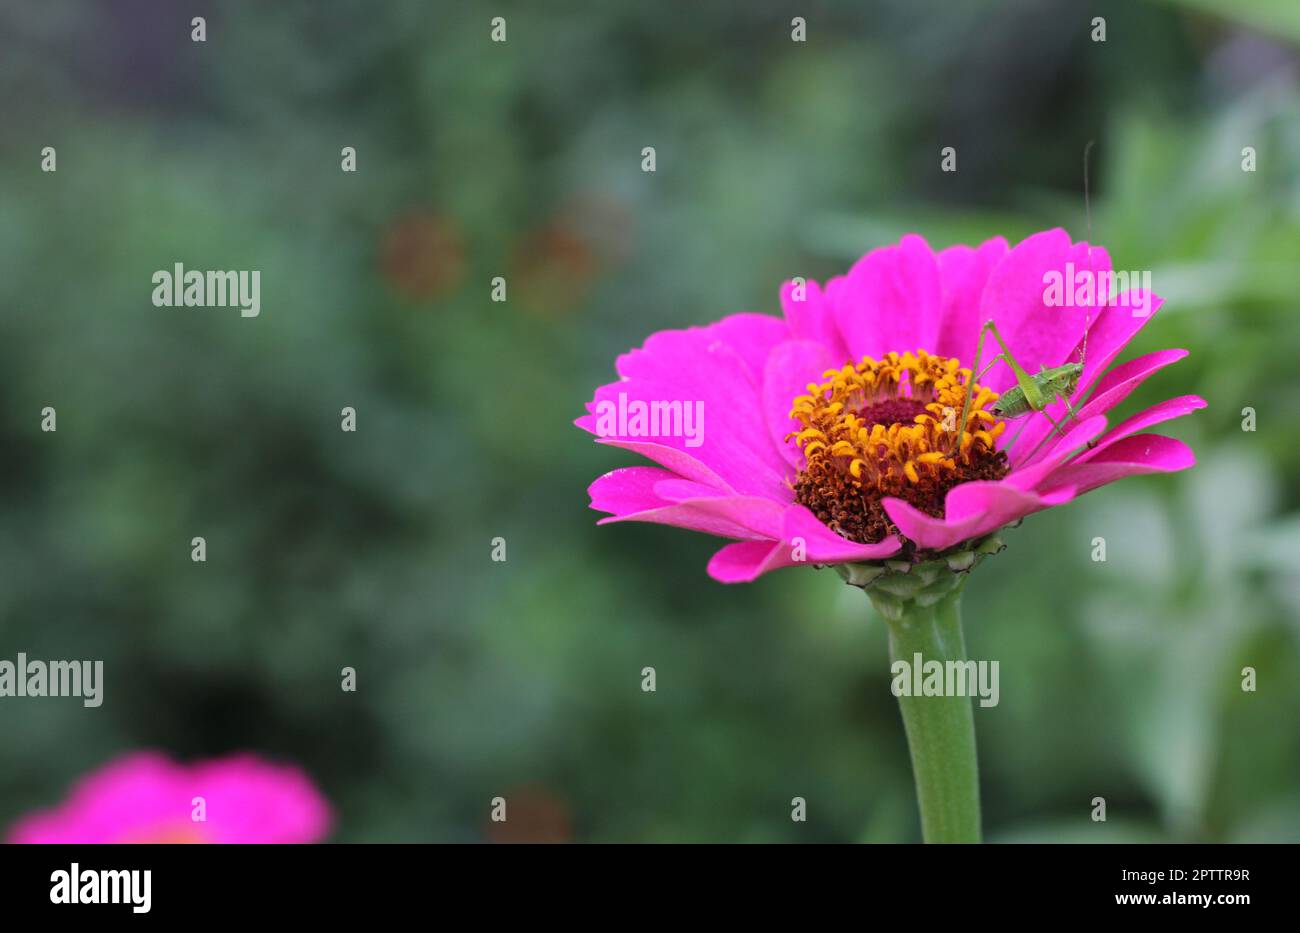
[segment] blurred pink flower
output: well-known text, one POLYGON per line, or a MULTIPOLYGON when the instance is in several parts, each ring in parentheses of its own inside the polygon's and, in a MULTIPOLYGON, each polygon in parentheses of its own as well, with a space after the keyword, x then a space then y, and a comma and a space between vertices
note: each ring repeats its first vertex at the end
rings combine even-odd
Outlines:
POLYGON ((1150 375, 1187 355, 1185 350, 1160 350, 1107 369, 1162 302, 1146 290, 1089 289, 1062 303, 1044 287, 1050 280, 1110 282, 1109 255, 1057 229, 1034 234, 1012 248, 1001 238, 936 252, 916 234, 865 255, 847 273, 824 284, 787 282, 780 293, 784 317, 740 312, 705 327, 660 332, 616 361, 620 380, 598 388, 577 424, 604 443, 642 455, 658 464, 613 470, 590 485, 591 507, 611 515, 600 522, 643 521, 677 526, 733 539, 710 560, 709 574, 721 582, 748 582, 769 571, 803 562, 819 565, 899 559, 918 563, 1125 476, 1183 470, 1196 462, 1187 445, 1144 429, 1205 406, 1196 395, 1170 399, 1114 424, 1109 413, 1150 375), (1083 360, 1070 419, 1060 401, 1010 423, 993 402, 1016 386, 1013 372, 1000 361, 972 387, 972 368, 982 324, 992 318, 1019 363, 1030 373, 1083 360), (948 424, 969 393, 973 402, 966 425, 948 424), (1065 428, 1057 437, 1047 416, 1065 428))
POLYGON ((155 752, 137 752, 123 756, 81 779, 59 807, 23 816, 9 831, 8 843, 315 843, 324 837, 332 823, 329 806, 307 776, 296 767, 272 764, 248 753, 184 766, 155 752), (203 821, 195 818, 200 805, 196 798, 201 798, 203 821))

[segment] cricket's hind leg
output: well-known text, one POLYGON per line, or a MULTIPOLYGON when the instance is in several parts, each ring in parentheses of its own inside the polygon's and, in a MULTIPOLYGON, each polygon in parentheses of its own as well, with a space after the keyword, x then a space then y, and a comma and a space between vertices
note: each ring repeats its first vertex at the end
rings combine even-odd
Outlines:
POLYGON ((1045 409, 1039 413, 1050 422, 1053 428, 1054 433, 1061 437, 1065 437, 1065 433, 1060 423, 1059 423, 1049 415, 1045 409))

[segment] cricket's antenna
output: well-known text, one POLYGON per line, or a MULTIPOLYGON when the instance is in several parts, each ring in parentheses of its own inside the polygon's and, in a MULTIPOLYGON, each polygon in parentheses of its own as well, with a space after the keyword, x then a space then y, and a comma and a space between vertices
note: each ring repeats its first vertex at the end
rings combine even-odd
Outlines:
MULTIPOLYGON (((1089 140, 1085 147, 1083 155, 1083 177, 1086 223, 1086 234, 1088 246, 1089 274, 1096 276, 1091 260, 1092 238, 1090 189, 1089 182, 1089 159, 1090 153, 1095 144, 1095 140, 1089 140)), ((1085 327, 1083 337, 1083 342, 1079 361, 1081 366, 1086 358, 1086 346, 1090 324, 1090 307, 1085 317, 1085 327)), ((1096 292, 1094 287, 1094 301, 1096 298, 1096 292)))
POLYGON ((1086 232, 1089 245, 1089 256, 1091 251, 1091 212, 1089 178, 1089 155, 1095 144, 1095 140, 1091 140, 1086 144, 1083 156, 1083 170, 1084 192, 1086 219, 1086 232))

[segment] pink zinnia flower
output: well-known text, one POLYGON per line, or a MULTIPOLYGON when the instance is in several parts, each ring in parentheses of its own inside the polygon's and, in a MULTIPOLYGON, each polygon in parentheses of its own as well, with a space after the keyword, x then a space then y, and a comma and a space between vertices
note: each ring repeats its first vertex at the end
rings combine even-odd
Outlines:
MULTIPOLYGON (((734 314, 706 327, 659 332, 616 362, 621 380, 601 387, 576 423, 606 443, 647 457, 660 465, 615 469, 590 485, 591 508, 612 514, 604 522, 644 521, 668 524, 734 539, 711 558, 708 573, 721 582, 747 582, 770 570, 803 562, 826 565, 894 559, 915 563, 953 552, 1031 514, 1128 475, 1183 470, 1196 462, 1187 445, 1144 429, 1205 406, 1196 395, 1170 399, 1109 427, 1108 413, 1150 375, 1186 355, 1185 350, 1162 350, 1107 369, 1163 300, 1137 289, 1112 296, 1095 287, 1113 268, 1104 249, 1077 243, 1058 228, 1035 234, 1012 248, 1001 238, 935 253, 919 235, 873 251, 828 284, 786 282, 781 292, 784 319, 756 313, 734 314), (981 326, 992 318, 1015 359, 1028 373, 1083 359, 1071 417, 1059 400, 1046 409, 1065 434, 1057 434, 1042 412, 1003 420, 995 402, 1017 383, 1010 368, 1000 360, 974 386, 969 416, 958 433, 953 416, 964 407, 981 326), (1064 305, 1047 294, 1053 273, 1064 283, 1064 305), (1075 284, 1091 274, 1094 288, 1076 291, 1075 284)), ((981 368, 999 349, 988 339, 981 368)))
POLYGON ((307 776, 292 766, 271 764, 248 753, 184 766, 152 752, 138 752, 121 757, 80 780, 66 800, 57 808, 25 816, 10 829, 9 843, 315 843, 324 837, 332 820, 328 805, 307 776), (196 819, 197 798, 202 798, 202 821, 196 819))

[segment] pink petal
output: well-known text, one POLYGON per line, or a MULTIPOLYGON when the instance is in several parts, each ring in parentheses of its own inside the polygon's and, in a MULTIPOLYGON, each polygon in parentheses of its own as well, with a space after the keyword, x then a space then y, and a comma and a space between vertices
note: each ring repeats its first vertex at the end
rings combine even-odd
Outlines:
POLYGON ((618 468, 599 477, 589 486, 590 508, 619 516, 662 507, 671 503, 655 492, 655 485, 666 480, 678 479, 675 474, 653 467, 638 467, 618 468))
POLYGON ((1206 407, 1206 402, 1198 396, 1190 395, 1166 400, 1150 407, 1128 418, 1102 437, 1096 447, 1080 456, 1077 461, 1084 462, 1098 459, 1106 451, 1122 439, 1152 425, 1176 418, 1206 407))
POLYGON ((121 843, 158 841, 179 834, 194 834, 202 841, 214 843, 309 843, 318 841, 327 833, 332 819, 329 806, 304 773, 294 767, 271 763, 245 753, 184 767, 152 752, 129 753, 81 779, 64 802, 56 808, 28 816, 13 827, 8 840, 17 843, 121 843), (206 799, 207 822, 192 822, 192 801, 197 795, 206 799))
POLYGON ((838 369, 844 362, 835 362, 822 344, 807 340, 796 340, 778 345, 768 357, 763 389, 763 410, 766 428, 788 464, 796 470, 802 469, 804 458, 793 438, 787 441, 786 435, 801 428, 800 423, 788 416, 795 398, 806 393, 808 384, 819 380, 827 369, 838 369))
POLYGON ((1079 386, 1079 397, 1083 396, 1126 346, 1163 304, 1163 298, 1143 290, 1129 290, 1118 296, 1097 315, 1089 325, 1086 352, 1082 339, 1070 358, 1077 359, 1082 355, 1085 363, 1079 386), (1139 304, 1148 310, 1144 315, 1136 310, 1139 304))
MULTIPOLYGON (((709 364, 686 361, 685 365, 703 366, 693 384, 666 385, 640 377, 600 386, 588 407, 592 415, 575 423, 607 440, 649 442, 673 448, 704 464, 739 493, 780 496, 788 466, 773 444, 761 419, 759 388, 746 384, 729 394, 723 364, 717 367, 718 384, 708 385, 709 364), (660 434, 636 434, 632 423, 621 426, 630 432, 621 436, 616 414, 639 403, 645 406, 666 402, 681 402, 682 412, 702 412, 703 417, 694 419, 694 435, 689 437, 678 427, 679 436, 664 432, 673 426, 660 425, 660 434)), ((733 352, 724 346, 718 353, 736 362, 733 352)))
POLYGON ((934 352, 944 356, 955 357, 965 365, 973 365, 978 333, 984 321, 980 315, 982 294, 992 271, 1009 250, 1008 242, 1000 236, 984 242, 977 248, 961 245, 951 247, 940 252, 937 257, 942 287, 942 317, 941 330, 934 352))
POLYGON ((196 764, 181 783, 182 799, 203 796, 207 802, 212 841, 216 843, 278 843, 299 844, 319 841, 327 832, 332 821, 330 809, 306 775, 299 768, 262 761, 249 753, 196 764), (220 821, 210 819, 214 811, 223 815, 220 821))
MULTIPOLYGON (((1104 250, 1093 248, 1090 255, 1087 243, 1072 244, 1068 234, 1059 228, 1032 235, 1013 248, 991 272, 981 300, 980 314, 982 319, 993 319, 1016 360, 1027 373, 1036 374, 1041 368, 1061 365, 1076 347, 1083 333, 1087 317, 1098 319, 1104 300, 1081 307, 1075 305, 1057 306, 1047 304, 1049 272, 1059 276, 1072 300, 1074 279, 1082 272, 1109 271, 1109 259, 1104 250)), ((983 377, 982 382, 1000 393, 1016 381, 1010 366, 1001 361, 983 377)), ((985 341, 980 370, 1001 350, 990 335, 985 341)))
POLYGON ((1088 443, 1100 436, 1107 426, 1107 418, 1103 415, 1098 414, 1067 426, 1065 436, 1059 439, 1038 459, 1029 466, 1014 469, 1003 481, 1025 491, 1039 488, 1054 471, 1088 443))
POLYGON ((1123 363, 1101 377, 1097 382, 1081 413, 1104 413, 1120 403, 1139 385, 1152 374, 1188 355, 1188 351, 1181 349, 1169 349, 1148 354, 1123 363))
POLYGON ((15 844, 68 843, 114 843, 130 837, 133 832, 150 827, 183 825, 191 816, 175 787, 180 768, 159 753, 143 751, 129 753, 82 777, 75 785, 65 801, 56 807, 26 815, 10 828, 7 841, 15 844))
MULTIPOLYGON (((738 490, 748 492, 779 486, 787 464, 764 430, 754 430, 755 412, 760 404, 763 366, 772 347, 789 338, 789 327, 779 318, 749 313, 733 315, 709 327, 657 332, 641 347, 619 357, 616 366, 623 380, 599 388, 587 410, 594 416, 603 402, 616 407, 620 393, 640 402, 680 402, 684 405, 702 404, 705 417, 703 443, 697 446, 685 438, 660 435, 634 438, 676 448, 704 464, 738 490)), ((587 416, 576 421, 577 425, 598 434, 599 418, 587 416)))
MULTIPOLYGON (((1127 306, 1113 305, 1105 307, 1095 322, 1089 326, 1086 351, 1082 339, 1071 359, 1078 359, 1082 356, 1085 360, 1085 366, 1071 404, 1077 405, 1088 393, 1094 384, 1131 338, 1162 305, 1163 299, 1147 292, 1124 292, 1122 300, 1127 306), (1134 306, 1145 301, 1150 313, 1143 315, 1134 313, 1134 306)), ((1031 415, 1023 437, 1017 440, 1014 449, 1008 452, 1014 466, 1036 445, 1037 441, 1025 445, 1025 439, 1031 436, 1038 437, 1050 430, 1050 423, 1040 414, 1031 415)), ((1068 411, 1063 402, 1058 401, 1048 406, 1047 413, 1059 423, 1068 411)))
POLYGON ((641 378, 674 386, 694 386, 699 384, 701 370, 716 370, 715 378, 723 380, 733 389, 746 383, 757 388, 767 355, 774 346, 792 337, 788 325, 779 318, 750 311, 731 315, 707 326, 658 331, 647 338, 642 347, 632 349, 616 360, 618 374, 626 379, 641 378))
MULTIPOLYGON (((665 467, 672 472, 702 484, 715 487, 728 492, 736 491, 705 464, 679 449, 651 442, 597 437, 597 443, 626 450, 643 456, 665 467)), ((575 420, 575 424, 595 434, 595 415, 588 415, 575 420)))
POLYGON ((785 510, 782 537, 792 548, 796 538, 802 539, 806 548, 807 562, 828 564, 852 561, 879 560, 892 556, 902 548, 896 536, 890 535, 876 543, 862 544, 847 540, 834 532, 824 524, 808 509, 801 505, 791 505, 785 510))
MULTIPOLYGON (((664 492, 681 491, 681 484, 689 483, 661 470, 648 467, 633 467, 612 471, 597 479, 589 489, 592 509, 614 513, 597 524, 633 521, 670 525, 725 537, 754 539, 779 536, 785 504, 762 498, 722 495, 700 496, 675 502, 665 497, 664 492)), ((695 489, 708 489, 695 483, 695 489)))
POLYGON ((764 573, 792 563, 788 560, 789 550, 779 541, 746 541, 726 545, 713 555, 708 565, 707 572, 714 579, 722 583, 734 583, 751 582, 764 573), (788 559, 786 563, 781 562, 783 555, 788 559))
POLYGON ((780 318, 771 315, 752 312, 743 312, 730 315, 703 329, 712 340, 720 340, 736 351, 748 368, 756 384, 760 383, 767 356, 775 346, 792 338, 793 334, 788 324, 780 318))
MULTIPOLYGON (((597 521, 597 525, 633 522, 656 524, 709 534, 718 537, 742 540, 771 540, 766 535, 748 528, 743 525, 706 510, 693 508, 687 504, 680 504, 623 515, 606 517, 597 521)), ((765 502, 768 500, 750 500, 756 502, 765 502)))
MULTIPOLYGON (((1086 404, 1077 409, 1080 422, 1096 414, 1103 414, 1122 402, 1136 387, 1160 369, 1186 356, 1187 350, 1175 349, 1155 352, 1126 362, 1106 373, 1098 380, 1086 404)), ((1016 442, 1017 463, 1030 462, 1031 455, 1043 437, 1052 432, 1052 427, 1046 418, 1037 417, 1029 424, 1016 442)), ((1053 448, 1050 443, 1043 446, 1041 453, 1045 454, 1053 448)), ((1083 397, 1083 392, 1076 392, 1076 397, 1083 397)), ((1064 411, 1064 406, 1058 406, 1060 411, 1064 411)))
POLYGON ((897 554, 901 543, 892 535, 875 544, 856 544, 837 535, 824 525, 806 507, 794 505, 785 509, 782 539, 769 542, 742 542, 728 545, 715 553, 709 564, 708 571, 713 578, 724 583, 749 582, 765 573, 784 567, 883 559, 897 554), (802 560, 796 560, 796 555, 802 556, 802 560))
POLYGON ((816 281, 806 281, 802 300, 794 299, 794 283, 788 281, 781 287, 780 298, 783 312, 794 339, 814 341, 823 345, 831 358, 835 360, 834 367, 839 368, 852 357, 839 331, 830 301, 816 281))
POLYGON ((715 517, 720 520, 734 523, 760 536, 776 538, 781 534, 783 515, 790 504, 759 497, 741 497, 718 497, 683 500, 677 507, 701 514, 715 517))
POLYGON ((958 486, 949 491, 945 501, 945 518, 934 518, 898 498, 885 498, 882 503, 886 512, 902 534, 923 548, 941 550, 966 540, 984 535, 1039 510, 1073 499, 1073 490, 1067 487, 1057 487, 1048 495, 1018 489, 1005 481, 975 481, 958 486))
POLYGON ((1077 488, 1078 495, 1127 476, 1163 472, 1172 472, 1188 468, 1196 464, 1195 456, 1188 446, 1175 439, 1153 434, 1141 434, 1127 437, 1111 445, 1104 451, 1086 462, 1067 464, 1056 471, 1049 480, 1058 487, 1077 488))
POLYGON ((661 478, 653 484, 653 494, 665 502, 678 503, 691 499, 723 497, 732 494, 706 484, 680 478, 661 478))
POLYGON ((835 290, 833 305, 840 330, 854 361, 865 355, 878 357, 890 351, 903 351, 935 347, 939 333, 941 304, 939 272, 933 252, 923 238, 909 233, 896 245, 875 249, 855 264, 842 285, 835 290))

